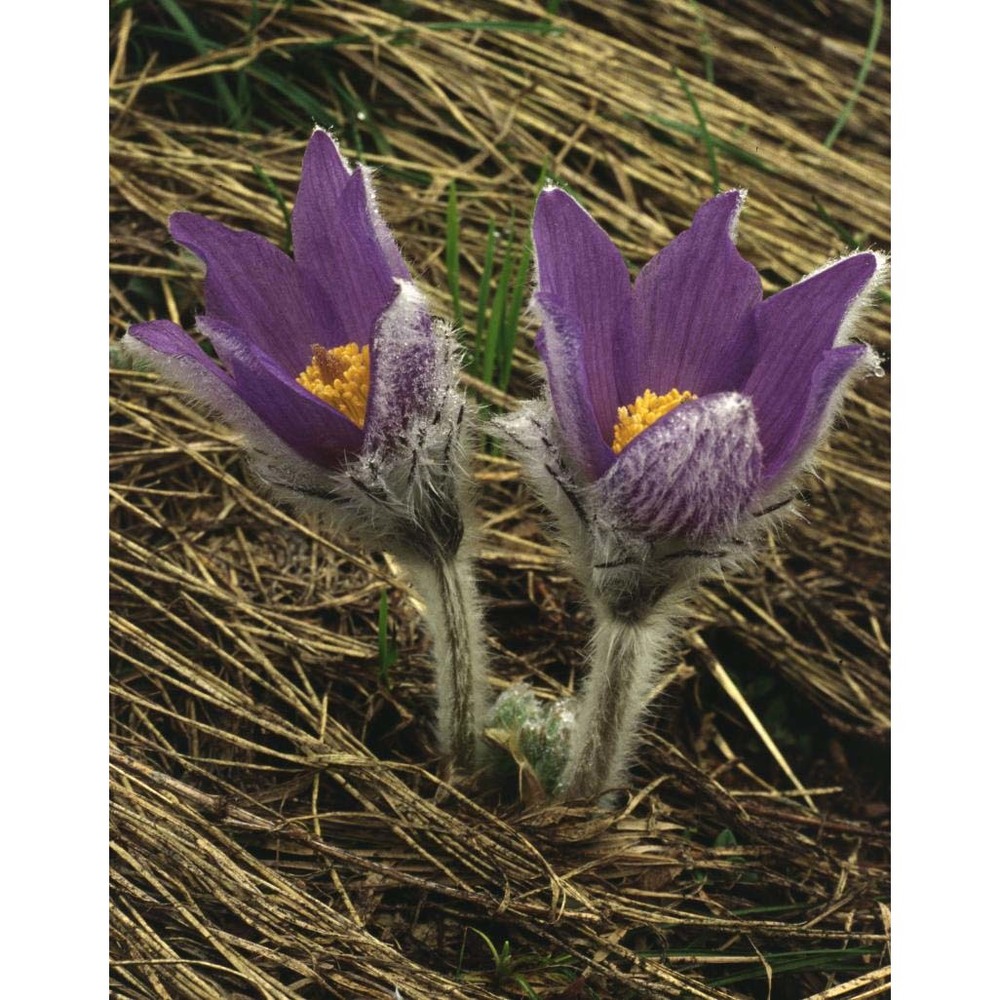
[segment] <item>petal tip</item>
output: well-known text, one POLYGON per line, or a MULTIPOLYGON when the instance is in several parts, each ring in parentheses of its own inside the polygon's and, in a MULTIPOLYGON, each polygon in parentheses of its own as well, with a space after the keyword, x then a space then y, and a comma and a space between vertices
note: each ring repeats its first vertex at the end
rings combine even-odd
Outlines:
POLYGON ((307 144, 307 149, 310 147, 325 149, 331 146, 340 154, 339 143, 332 130, 323 127, 315 123, 307 144))
POLYGON ((170 215, 167 222, 168 230, 175 241, 182 243, 186 241, 186 236, 191 235, 191 228, 197 225, 204 217, 196 213, 185 211, 177 211, 170 215))
POLYGON ((555 184, 550 184, 543 189, 539 195, 535 206, 535 220, 537 221, 540 214, 555 211, 564 208, 574 209, 584 214, 589 215, 580 203, 568 192, 563 188, 555 184))
POLYGON ((164 354, 188 352, 192 343, 191 338, 181 327, 167 319, 159 319, 129 325, 120 342, 129 351, 139 346, 164 354))
POLYGON ((702 204, 693 217, 691 227, 692 229, 701 224, 710 224, 717 219, 724 218, 726 231, 730 241, 735 244, 737 237, 740 216, 744 205, 749 193, 747 189, 735 188, 717 195, 702 204))
MULTIPOLYGON (((331 131, 315 125, 307 144, 303 155, 302 178, 299 184, 308 183, 307 174, 314 173, 328 178, 328 184, 331 179, 336 190, 352 173, 350 165, 340 149, 338 141, 331 131)), ((316 184, 316 176, 311 179, 316 184)))

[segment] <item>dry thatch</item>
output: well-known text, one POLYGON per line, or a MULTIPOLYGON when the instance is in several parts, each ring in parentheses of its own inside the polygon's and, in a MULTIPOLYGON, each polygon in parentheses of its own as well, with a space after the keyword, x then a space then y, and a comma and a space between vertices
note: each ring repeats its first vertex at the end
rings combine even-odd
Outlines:
MULTIPOLYGON (((253 491, 232 439, 145 371, 112 370, 112 994, 121 997, 387 998, 512 997, 864 998, 888 995, 888 378, 862 384, 811 483, 808 517, 771 546, 753 570, 704 590, 694 607, 685 660, 668 671, 652 702, 632 797, 613 815, 484 800, 438 775, 429 720, 429 672, 414 599, 392 562, 320 535, 253 491), (384 589, 401 659, 378 683, 377 610, 384 589)), ((352 153, 382 167, 382 206, 425 288, 449 311, 443 246, 448 183, 459 182, 464 301, 473 308, 489 218, 523 231, 542 166, 570 185, 636 264, 651 256, 711 193, 713 161, 723 186, 750 187, 740 246, 775 290, 856 242, 888 249, 888 25, 852 111, 831 149, 823 143, 855 88, 873 13, 866 2, 762 2, 467 0, 397 3, 205 1, 119 4, 112 15, 112 336, 154 314, 189 323, 200 294, 198 275, 165 234, 166 215, 183 206, 283 241, 284 219, 274 189, 291 199, 314 105, 352 153), (227 125, 218 111, 227 92, 246 116, 227 125)), ((485 529, 482 562, 498 688, 525 678, 553 698, 575 686, 588 624, 513 463, 489 449, 476 457, 485 529)), ((526 321, 509 392, 521 398, 536 386, 526 321)), ((887 353, 887 298, 868 317, 863 335, 887 353)), ((484 400, 503 408, 509 397, 469 378, 484 400)))

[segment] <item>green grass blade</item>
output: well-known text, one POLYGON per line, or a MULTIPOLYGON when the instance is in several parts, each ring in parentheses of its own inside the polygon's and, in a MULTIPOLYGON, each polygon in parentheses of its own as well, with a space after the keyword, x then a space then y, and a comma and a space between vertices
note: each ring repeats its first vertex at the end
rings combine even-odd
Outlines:
MULTIPOLYGON (((186 39, 199 55, 204 55, 217 49, 218 45, 207 40, 201 35, 186 13, 175 0, 158 0, 159 4, 181 29, 186 39)), ((220 75, 212 74, 212 82, 218 97, 225 109, 231 124, 236 127, 243 127, 243 113, 238 102, 220 75)))
POLYGON ((872 64, 879 37, 882 29, 884 9, 882 0, 875 0, 872 23, 867 46, 854 86, 836 122, 824 141, 824 146, 831 148, 852 114, 854 107, 863 88, 872 64))
POLYGON ((377 625, 378 629, 378 678, 380 683, 389 686, 390 671, 397 661, 398 653, 395 642, 390 633, 388 622, 388 599, 386 590, 382 589, 380 596, 377 625))
POLYGON ((705 146, 713 183, 713 190, 717 195, 721 189, 720 176, 715 151, 715 140, 711 135, 706 121, 701 111, 697 101, 686 81, 678 69, 674 67, 673 72, 685 94, 694 113, 699 127, 699 133, 705 146))
POLYGON ((484 346, 480 377, 488 384, 494 384, 494 374, 500 346, 500 340, 504 327, 509 282, 513 268, 513 233, 508 238, 504 253, 504 258, 490 312, 490 319, 484 346))
POLYGON ((247 72, 255 79, 267 84, 276 91, 291 107, 298 107, 307 119, 321 125, 327 124, 331 115, 331 109, 301 87, 289 80, 286 74, 279 73, 258 63, 247 68, 247 72))
MULTIPOLYGON (((764 172, 775 173, 776 171, 759 157, 730 142, 713 136, 713 142, 717 151, 764 172)), ((665 118, 654 113, 646 116, 647 120, 656 126, 666 130, 679 132, 685 135, 702 137, 702 130, 697 126, 665 118)))
MULTIPOLYGON (((862 947, 837 949, 803 949, 795 952, 765 953, 764 956, 774 975, 808 971, 828 973, 836 971, 859 972, 865 969, 872 954, 872 949, 862 947)), ((724 975, 711 980, 713 986, 726 986, 739 983, 764 979, 767 971, 761 966, 759 956, 747 955, 748 969, 724 975)))
POLYGON ((689 0, 689 4, 693 9, 699 30, 699 47, 705 63, 705 78, 709 83, 714 85, 714 63, 712 51, 712 40, 707 28, 706 22, 698 0, 689 0))
POLYGON ((464 323, 461 296, 460 273, 459 238, 460 219, 459 221, 456 181, 452 180, 449 186, 446 225, 446 262, 448 281, 452 297, 453 321, 456 330, 462 331, 464 323))
POLYGON ((481 376, 483 343, 486 327, 486 313, 494 262, 496 238, 495 222, 491 219, 488 224, 487 241, 483 265, 483 269, 478 292, 475 337, 473 351, 475 370, 481 376))
POLYGON ((529 279, 529 271, 532 261, 531 243, 527 238, 522 245, 521 254, 514 281, 509 309, 506 314, 503 349, 501 360, 501 370, 498 382, 500 389, 506 392, 510 381, 513 359, 519 328, 521 309, 529 279))
POLYGON ((863 249, 863 245, 844 227, 832 217, 819 199, 814 195, 812 200, 818 215, 837 235, 842 241, 846 245, 855 250, 863 249))

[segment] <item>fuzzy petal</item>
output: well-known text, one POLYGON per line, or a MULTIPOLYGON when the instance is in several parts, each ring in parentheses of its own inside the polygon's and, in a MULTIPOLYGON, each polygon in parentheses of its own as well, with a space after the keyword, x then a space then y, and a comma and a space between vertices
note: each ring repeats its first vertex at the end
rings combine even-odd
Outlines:
POLYGON ((871 350, 864 344, 851 344, 825 352, 810 378, 808 395, 797 427, 781 441, 770 440, 770 451, 766 447, 763 480, 767 488, 794 472, 809 459, 811 453, 822 439, 837 410, 837 405, 852 377, 862 370, 871 359, 871 350))
POLYGON ((399 248, 382 216, 378 207, 373 178, 373 173, 370 168, 361 166, 359 169, 364 178, 367 196, 369 213, 371 217, 375 233, 390 270, 391 275, 402 280, 408 280, 412 277, 399 248))
POLYGON ((451 385, 451 368, 440 359, 442 347, 437 343, 430 314, 423 296, 411 282, 398 281, 396 297, 380 318, 372 345, 371 385, 365 427, 365 451, 383 444, 399 436, 418 412, 428 413, 451 385))
POLYGON ((761 283, 756 269, 739 254, 734 242, 739 213, 746 193, 733 189, 706 202, 695 215, 690 229, 678 235, 641 270, 635 285, 635 322, 642 357, 648 362, 639 372, 640 379, 629 387, 628 402, 647 389, 663 394, 674 388, 703 395, 740 386, 750 372, 754 358, 750 326, 744 320, 761 298, 761 283))
POLYGON ((302 265, 307 290, 317 315, 323 316, 324 331, 318 341, 326 347, 352 342, 362 346, 370 344, 378 318, 393 299, 396 291, 391 269, 378 238, 369 208, 366 184, 362 171, 356 170, 347 181, 340 197, 328 220, 328 231, 321 261, 311 260, 308 255, 302 265))
POLYGON ((593 404, 588 369, 584 360, 584 340, 577 315, 567 310, 561 302, 538 292, 532 301, 542 318, 542 326, 536 338, 536 348, 546 367, 548 384, 559 430, 571 461, 582 473, 586 481, 592 481, 601 476, 613 460, 614 455, 600 428, 593 404))
MULTIPOLYGON (((848 257, 816 273, 764 301, 754 311, 754 323, 762 354, 742 390, 752 397, 759 422, 768 475, 774 478, 794 455, 804 431, 804 415, 810 407, 814 391, 814 374, 832 348, 843 341, 855 305, 877 273, 878 261, 876 254, 867 252, 848 257)), ((829 362, 834 371, 840 362, 829 362)))
POLYGON ((252 344, 273 358, 289 372, 299 373, 311 358, 311 345, 319 340, 319 330, 306 302, 299 275, 292 260, 265 239, 253 233, 234 230, 213 220, 191 213, 175 213, 169 219, 171 236, 202 259, 206 266, 205 293, 206 310, 209 315, 241 331, 252 344))
POLYGON ((337 409, 304 389, 282 367, 242 336, 241 332, 218 320, 200 317, 199 327, 226 357, 237 393, 264 424, 297 453, 321 466, 334 467, 343 462, 346 453, 360 450, 363 432, 337 409))
POLYGON ((579 347, 549 343, 548 352, 555 356, 578 354, 586 374, 593 411, 603 436, 610 437, 619 404, 626 398, 619 390, 636 380, 638 364, 631 324, 631 284, 624 260, 605 232, 569 194, 554 187, 540 194, 532 223, 536 256, 538 297, 547 302, 559 302, 567 322, 552 324, 544 334, 546 341, 565 335, 577 338, 579 347))
POLYGON ((761 449, 752 401, 737 393, 723 393, 683 404, 632 440, 596 486, 601 507, 622 525, 644 533, 701 540, 727 532, 743 517, 756 494, 761 474, 761 449))
POLYGON ((148 363, 166 379, 190 395, 204 407, 222 418, 233 429, 239 432, 256 432, 260 426, 258 418, 239 392, 232 377, 213 361, 206 354, 184 330, 169 321, 161 320, 136 325, 130 328, 121 342, 129 353, 148 363))
POLYGON ((185 330, 168 320, 156 320, 131 326, 127 335, 158 354, 184 360, 196 365, 231 388, 234 383, 229 374, 209 357, 185 330))
POLYGON ((321 273, 331 255, 333 234, 331 223, 336 206, 352 173, 342 156, 334 139, 322 129, 316 129, 309 141, 303 159, 301 179, 292 213, 292 232, 295 260, 299 267, 314 273, 321 273))

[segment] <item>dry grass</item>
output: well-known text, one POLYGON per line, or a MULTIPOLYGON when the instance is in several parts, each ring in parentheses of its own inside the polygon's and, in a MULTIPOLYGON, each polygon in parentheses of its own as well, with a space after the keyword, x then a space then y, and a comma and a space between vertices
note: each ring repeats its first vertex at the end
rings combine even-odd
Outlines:
MULTIPOLYGON (((862 384, 810 485, 808 517, 774 542, 753 570, 704 590, 694 608, 685 661, 668 671, 650 707, 647 741, 627 804, 612 815, 486 801, 437 773, 424 642, 412 596, 390 561, 321 536, 253 491, 231 438, 145 372, 112 371, 112 994, 121 997, 387 998, 492 997, 672 997, 860 1000, 888 994, 888 378, 862 384), (377 684, 377 607, 385 588, 401 654, 387 686, 377 684)), ((165 233, 166 215, 183 206, 283 240, 284 216, 255 165, 290 199, 311 120, 262 101, 239 130, 219 125, 213 80, 267 89, 254 67, 277 67, 327 110, 349 150, 382 167, 382 206, 423 284, 448 311, 443 241, 448 182, 459 181, 464 302, 474 306, 488 218, 523 228, 542 164, 571 186, 637 265, 683 226, 712 189, 711 165, 677 67, 710 128, 722 185, 750 187, 740 246, 773 291, 842 251, 846 236, 888 250, 888 66, 885 36, 849 122, 830 150, 822 142, 850 95, 872 17, 868 3, 844 2, 830 18, 820 3, 579 2, 553 17, 535 0, 407 3, 405 21, 386 4, 316 1, 265 6, 253 33, 247 0, 207 0, 184 8, 221 47, 200 55, 149 31, 173 24, 159 4, 138 3, 112 17, 112 337, 136 321, 164 314, 189 325, 200 296, 199 278, 165 233), (441 21, 534 21, 548 16, 558 32, 440 27, 441 21)), ((526 678, 553 698, 576 684, 588 623, 512 461, 486 452, 476 457, 485 529, 482 562, 498 688, 526 678)), ((509 392, 522 398, 536 386, 527 322, 509 392)), ((880 302, 861 332, 887 353, 888 303, 880 302)), ((498 407, 505 394, 469 382, 498 407)))

